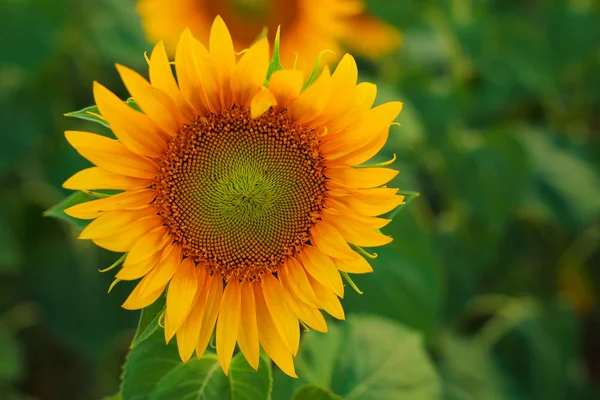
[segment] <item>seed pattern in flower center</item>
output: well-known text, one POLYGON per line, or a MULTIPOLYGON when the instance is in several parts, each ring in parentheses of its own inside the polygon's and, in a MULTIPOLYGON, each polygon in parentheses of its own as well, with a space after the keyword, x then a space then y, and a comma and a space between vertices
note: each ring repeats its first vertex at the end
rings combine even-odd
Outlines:
POLYGON ((182 247, 184 255, 214 271, 221 273, 227 281, 233 278, 243 281, 258 281, 263 273, 274 273, 287 257, 294 256, 308 240, 308 232, 320 214, 326 188, 323 163, 317 149, 318 144, 314 130, 301 127, 291 121, 285 109, 272 109, 257 119, 252 119, 247 109, 235 107, 228 111, 199 118, 193 125, 184 125, 179 135, 171 139, 166 154, 160 162, 160 172, 154 183, 160 212, 175 239, 182 247))

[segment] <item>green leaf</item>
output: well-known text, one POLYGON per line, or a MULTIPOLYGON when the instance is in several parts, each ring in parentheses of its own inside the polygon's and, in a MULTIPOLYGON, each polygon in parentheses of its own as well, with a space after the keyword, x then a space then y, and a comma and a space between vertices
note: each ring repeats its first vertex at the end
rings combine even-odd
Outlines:
POLYGON ((437 399, 440 393, 440 382, 424 348, 421 335, 393 321, 375 316, 354 316, 349 317, 345 323, 329 325, 329 333, 308 332, 303 338, 300 350, 295 362, 298 380, 287 377, 281 373, 276 376, 274 398, 280 399, 287 398, 302 384, 307 383, 330 389, 334 393, 348 400, 373 400, 406 399, 422 400, 437 399))
POLYGON ((95 104, 92 106, 86 107, 80 110, 76 111, 69 112, 64 114, 64 116, 74 118, 80 119, 97 123, 105 127, 110 128, 106 120, 102 117, 98 108, 95 104))
POLYGON ((261 357, 258 371, 253 370, 242 355, 238 354, 233 358, 229 372, 229 376, 225 376, 214 353, 206 353, 200 360, 194 357, 186 363, 182 363, 174 339, 169 345, 165 345, 163 330, 157 330, 152 336, 135 346, 129 355, 124 367, 122 387, 122 400, 139 400, 143 399, 160 400, 189 398, 247 400, 262 400, 270 398, 272 380, 270 364, 266 358, 261 357))
POLYGON ((5 381, 14 381, 20 379, 21 376, 24 370, 23 359, 23 351, 20 344, 16 339, 13 332, 2 322, 0 322, 0 354, 3 354, 0 358, 0 382, 5 381))
POLYGON ((42 215, 52 217, 66 221, 78 228, 81 229, 88 225, 89 221, 77 219, 70 216, 64 213, 64 210, 75 205, 89 201, 97 199, 97 198, 89 194, 82 192, 77 192, 72 194, 63 200, 47 210, 42 215))
POLYGON ((165 299, 163 295, 151 305, 142 309, 137 329, 130 347, 133 348, 148 338, 155 333, 159 326, 159 321, 165 309, 165 299))
POLYGON ((283 66, 281 65, 280 54, 280 26, 279 26, 276 33, 274 42, 273 55, 268 67, 268 69, 265 81, 265 86, 268 87, 268 83, 272 74, 276 71, 283 70, 283 66))
POLYGON ((343 398, 333 393, 328 389, 314 384, 312 384, 301 386, 294 394, 292 400, 341 400, 343 398))
POLYGON ((122 400, 122 398, 120 394, 118 393, 116 394, 111 396, 105 397, 101 400, 122 400))
POLYGON ((449 400, 474 400, 478 399, 495 400, 501 400, 508 399, 505 392, 505 383, 489 349, 475 341, 446 334, 440 337, 439 345, 440 353, 439 369, 443 385, 444 399, 449 400))

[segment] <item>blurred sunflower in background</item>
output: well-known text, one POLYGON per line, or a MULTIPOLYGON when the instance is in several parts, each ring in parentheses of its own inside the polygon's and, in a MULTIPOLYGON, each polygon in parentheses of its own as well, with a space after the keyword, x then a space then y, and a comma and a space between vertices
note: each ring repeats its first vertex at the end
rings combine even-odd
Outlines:
POLYGON ((153 41, 164 40, 168 53, 174 53, 181 32, 188 27, 194 36, 204 42, 208 37, 211 23, 217 15, 222 16, 229 26, 235 47, 237 50, 249 47, 265 27, 272 36, 279 26, 289 40, 281 45, 281 58, 284 66, 291 67, 296 62, 301 69, 309 68, 320 53, 326 49, 335 52, 338 56, 326 56, 332 61, 340 58, 344 49, 364 57, 376 59, 398 48, 401 43, 401 36, 397 30, 367 13, 363 0, 226 0, 222 1, 202 0, 180 0, 175 2, 166 0, 138 0, 138 8, 148 38, 153 41))
POLYGON ((374 156, 387 141, 389 127, 403 106, 395 101, 372 108, 377 89, 372 83, 357 84, 357 68, 353 57, 345 55, 332 76, 327 69, 307 87, 302 71, 279 69, 268 75, 270 61, 268 39, 262 38, 236 60, 232 39, 221 17, 212 26, 208 50, 186 30, 178 43, 175 59, 176 83, 163 43, 156 45, 149 59, 150 82, 126 67, 117 66, 125 85, 143 112, 136 111, 100 84, 93 85, 96 104, 118 140, 86 132, 65 132, 69 143, 96 166, 78 172, 64 183, 65 188, 76 190, 114 189, 122 193, 70 207, 64 212, 76 218, 94 219, 79 236, 111 251, 127 252, 117 280, 141 280, 123 305, 126 309, 141 309, 155 302, 167 287, 164 327, 167 342, 176 335, 180 357, 186 362, 194 352, 202 356, 216 327, 216 350, 223 370, 227 373, 236 342, 251 366, 258 368, 260 344, 283 371, 295 377, 292 357, 299 350, 299 320, 319 332, 328 330, 320 309, 341 320, 345 317, 339 298, 345 293, 340 273, 366 273, 372 271, 359 246, 382 246, 392 240, 378 231, 390 221, 376 217, 400 205, 404 198, 394 189, 383 187, 398 171, 377 166, 354 168, 374 156))

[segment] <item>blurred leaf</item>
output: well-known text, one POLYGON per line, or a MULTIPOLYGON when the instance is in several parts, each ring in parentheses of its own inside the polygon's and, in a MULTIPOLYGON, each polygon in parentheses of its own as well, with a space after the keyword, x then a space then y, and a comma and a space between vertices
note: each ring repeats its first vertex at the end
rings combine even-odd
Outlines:
POLYGON ((149 306, 142 309, 141 311, 137 329, 131 344, 131 348, 133 348, 154 334, 159 327, 159 321, 165 308, 165 296, 160 296, 158 300, 157 300, 149 306))
POLYGON ((55 50, 57 44, 56 42, 65 18, 68 14, 68 2, 57 2, 50 0, 3 0, 0 4, 0 23, 2 27, 2 35, 0 35, 0 68, 9 66, 30 76, 41 69, 45 61, 55 50))
POLYGON ((576 156, 574 152, 563 149, 553 142, 548 133, 526 129, 521 132, 521 138, 534 164, 537 178, 542 185, 554 195, 558 202, 552 202, 553 196, 545 196, 549 204, 563 222, 568 223, 572 220, 579 225, 585 224, 592 219, 600 215, 600 176, 591 164, 576 156))
POLYGON ((107 350, 113 346, 117 337, 123 335, 123 330, 135 328, 136 314, 120 307, 133 286, 131 282, 121 282, 107 295, 107 291, 114 278, 110 273, 102 274, 97 271, 109 265, 118 258, 117 254, 101 250, 91 243, 73 239, 71 231, 62 230, 56 220, 48 218, 40 218, 41 210, 35 207, 23 222, 26 228, 22 235, 28 238, 27 250, 24 254, 23 278, 27 283, 28 294, 38 305, 43 322, 68 349, 79 353, 83 356, 97 359, 105 356, 107 350))
POLYGON ((510 379, 516 392, 524 394, 524 398, 538 400, 560 400, 568 398, 581 398, 578 392, 578 383, 584 379, 577 375, 584 373, 576 368, 579 349, 579 332, 572 311, 559 302, 546 305, 532 299, 514 299, 507 304, 492 321, 488 322, 482 331, 485 335, 486 343, 491 338, 498 338, 494 353, 506 374, 510 379))
POLYGON ((122 400, 122 399, 121 395, 117 393, 117 394, 103 398, 102 400, 122 400))
POLYGON ((64 213, 64 210, 78 204, 97 199, 96 197, 83 192, 75 192, 60 202, 44 212, 44 216, 56 218, 68 222, 78 228, 83 229, 89 224, 89 220, 81 220, 70 216, 64 213))
POLYGON ((274 398, 280 399, 289 398, 296 388, 306 382, 330 389, 334 393, 348 400, 369 400, 408 399, 422 400, 437 399, 440 393, 439 379, 424 349, 421 336, 415 332, 389 320, 374 316, 350 316, 344 324, 329 324, 329 333, 308 332, 303 338, 300 350, 296 359, 296 371, 299 379, 295 380, 280 373, 275 378, 274 398))
POLYGON ((5 381, 9 381, 13 382, 19 380, 24 371, 24 364, 23 351, 20 344, 16 339, 13 332, 8 328, 4 322, 0 321, 0 382, 5 381))
POLYGON ((246 400, 263 400, 268 398, 271 391, 272 381, 270 363, 261 356, 258 372, 252 369, 240 352, 232 360, 229 372, 229 376, 225 376, 214 353, 207 353, 200 359, 194 357, 185 364, 180 359, 175 341, 166 346, 163 330, 159 330, 146 340, 138 344, 130 353, 124 367, 122 387, 121 392, 123 400, 141 399, 166 400, 188 398, 246 400))
POLYGON ((441 339, 439 345, 441 354, 439 364, 439 369, 442 381, 445 400, 498 400, 509 399, 504 393, 502 377, 488 349, 474 341, 445 334, 441 339))
POLYGON ((328 389, 312 384, 301 386, 294 394, 292 400, 341 400, 343 398, 333 393, 328 389))
POLYGON ((448 170, 450 177, 450 183, 461 200, 467 203, 468 210, 484 229, 495 235, 501 232, 509 216, 520 202, 529 187, 531 175, 531 170, 528 158, 520 143, 508 131, 494 131, 484 133, 481 137, 465 136, 462 142, 457 144, 449 159, 448 170))
POLYGON ((374 273, 351 276, 355 283, 365 293, 361 295, 349 290, 343 301, 345 309, 349 312, 363 312, 377 314, 393 318, 423 332, 427 338, 434 335, 438 319, 438 312, 442 302, 440 267, 436 250, 428 234, 417 219, 415 207, 419 201, 413 201, 410 206, 401 208, 390 224, 381 230, 385 233, 392 236, 394 240, 390 245, 376 249, 378 258, 368 260, 373 267, 374 273))
POLYGON ((96 105, 86 107, 80 110, 66 113, 63 116, 70 117, 85 120, 97 123, 102 125, 108 128, 110 128, 106 120, 102 117, 98 108, 96 105))

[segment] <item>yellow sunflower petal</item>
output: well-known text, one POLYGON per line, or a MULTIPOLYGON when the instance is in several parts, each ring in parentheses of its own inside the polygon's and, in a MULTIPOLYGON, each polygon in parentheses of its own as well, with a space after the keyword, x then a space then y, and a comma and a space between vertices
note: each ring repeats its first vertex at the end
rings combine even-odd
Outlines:
POLYGON ((354 259, 350 260, 333 259, 336 266, 340 271, 356 274, 361 274, 373 272, 373 268, 363 257, 359 256, 354 259))
POLYGON ((232 95, 230 87, 230 81, 233 70, 235 66, 235 52, 232 39, 228 29, 221 17, 217 16, 214 21, 211 29, 209 42, 210 52, 216 66, 218 66, 217 73, 220 83, 220 96, 222 109, 226 109, 230 107, 232 102, 232 95))
POLYGON ((183 118, 186 123, 192 123, 196 118, 198 114, 183 96, 174 78, 167 54, 165 48, 164 44, 161 40, 154 48, 150 56, 149 71, 150 80, 153 86, 161 90, 171 97, 177 106, 177 108, 181 113, 183 118))
POLYGON ((170 280, 178 269, 181 263, 181 248, 178 246, 170 246, 164 253, 162 258, 154 269, 147 274, 139 283, 122 306, 124 308, 133 310, 143 308, 153 303, 164 290, 170 280))
POLYGON ((80 233, 79 238, 82 239, 89 239, 107 237, 123 231, 128 225, 144 217, 158 213, 156 207, 148 207, 140 210, 126 211, 112 211, 104 213, 99 217, 93 221, 80 233))
POLYGON ((186 29, 182 35, 176 51, 175 60, 176 73, 182 95, 194 108, 199 114, 203 114, 208 110, 214 112, 218 112, 220 107, 216 85, 217 81, 216 73, 210 55, 204 46, 193 37, 189 30, 186 29))
MULTIPOLYGON (((392 221, 389 219, 381 218, 370 216, 364 216, 359 214, 337 199, 330 197, 324 201, 325 208, 323 210, 323 214, 330 215, 341 216, 348 220, 356 221, 369 229, 381 229, 387 225, 392 221)), ((347 196, 351 196, 350 192, 347 196)))
POLYGON ((343 283, 340 275, 331 258, 315 246, 310 246, 306 245, 301 254, 302 260, 302 264, 307 273, 322 284, 333 290, 338 296, 343 297, 344 291, 343 283))
POLYGON ((260 353, 259 350, 259 343, 256 310, 254 295, 251 283, 246 283, 241 285, 241 318, 238 330, 238 345, 242 353, 250 365, 256 370, 258 369, 260 353))
POLYGON ((201 327, 204 310, 204 306, 206 302, 205 281, 207 273, 207 269, 200 266, 197 270, 198 288, 194 302, 191 310, 185 321, 176 334, 177 344, 180 357, 184 363, 188 361, 194 352, 198 339, 201 327))
POLYGON ((98 246, 111 251, 118 252, 125 252, 130 250, 139 239, 150 231, 162 225, 163 221, 162 217, 158 215, 151 215, 136 220, 124 226, 122 231, 105 237, 92 238, 92 241, 98 246))
POLYGON ((103 212, 119 210, 134 210, 138 208, 143 208, 149 204, 156 196, 156 191, 149 189, 143 189, 141 190, 129 191, 121 193, 105 198, 98 199, 75 205, 64 210, 65 214, 80 219, 93 219, 99 217, 103 212))
MULTIPOLYGON (((357 195, 356 191, 353 195, 345 197, 338 198, 338 201, 357 211, 356 212, 366 216, 375 216, 384 214, 394 209, 403 203, 405 199, 404 196, 398 195, 386 195, 378 196, 374 193, 372 197, 366 196, 362 198, 357 195)), ((374 189, 363 189, 366 190, 371 190, 380 189, 379 187, 374 189)), ((384 190, 388 188, 380 188, 384 190)))
POLYGON ((277 104, 284 105, 291 103, 299 96, 304 83, 304 75, 302 71, 296 70, 280 70, 274 72, 270 78, 269 83, 269 88, 271 92, 276 98, 277 104))
POLYGON ((334 317, 341 320, 345 319, 345 316, 343 308, 338 298, 333 291, 326 287, 310 276, 309 275, 309 280, 312 286, 320 301, 321 308, 334 317))
POLYGON ((265 301, 275 325, 288 346, 293 355, 296 355, 299 345, 300 334, 299 329, 299 323, 297 318, 293 311, 289 309, 286 302, 279 282, 274 276, 270 274, 263 275, 262 290, 265 301))
POLYGON ((172 237, 168 234, 168 228, 164 226, 156 228, 140 238, 129 251, 127 257, 124 262, 124 266, 137 264, 147 259, 160 250, 166 245, 171 244, 166 241, 172 241, 172 237))
POLYGON ((286 282, 290 289, 295 295, 297 297, 306 303, 315 307, 318 307, 318 301, 314 292, 306 276, 305 268, 294 258, 289 258, 286 263, 280 266, 277 273, 280 280, 286 282))
POLYGON ((152 86, 140 75, 136 72, 124 66, 116 64, 117 69, 127 89, 134 99, 136 103, 155 124, 170 136, 176 136, 178 133, 183 121, 181 114, 172 99, 166 94, 160 90, 152 86))
POLYGON ((205 351, 213 332, 219 311, 223 290, 223 281, 221 276, 217 274, 212 275, 208 275, 206 284, 207 292, 207 298, 199 337, 196 349, 197 358, 201 358, 205 351))
POLYGON ((167 344, 177 331, 182 325, 190 312, 198 289, 198 282, 194 262, 189 259, 183 260, 175 274, 171 280, 167 293, 165 320, 165 337, 167 344))
POLYGON ((132 177, 114 173, 105 170, 97 167, 92 167, 79 171, 62 184, 65 189, 76 190, 92 190, 105 189, 124 190, 139 189, 147 187, 151 185, 153 181, 149 179, 132 177))
POLYGON ((290 287, 289 282, 280 279, 284 296, 290 308, 298 315, 299 319, 315 330, 322 332, 327 332, 327 324, 322 314, 314 307, 305 303, 297 297, 290 287))
POLYGON ((308 124, 320 115, 328 102, 332 89, 331 77, 328 69, 326 68, 312 85, 310 86, 291 104, 290 111, 293 118, 298 124, 308 124))
POLYGON ((243 106, 247 106, 255 94, 262 86, 266 77, 269 61, 269 47, 267 38, 263 38, 256 43, 245 53, 237 64, 234 71, 231 84, 236 104, 243 106))
POLYGON ((121 268, 115 277, 121 280, 135 280, 140 278, 144 276, 148 273, 157 265, 161 258, 163 253, 164 249, 161 249, 142 261, 136 264, 130 264, 121 268))
POLYGON ((327 168, 326 174, 330 179, 334 179, 339 183, 350 188, 372 188, 383 185, 389 182, 398 174, 397 170, 386 168, 362 168, 339 167, 335 168, 327 168))
POLYGON ((72 131, 68 131, 64 133, 67 140, 81 155, 96 165, 107 171, 118 174, 141 178, 152 179, 157 175, 158 167, 154 163, 146 159, 142 158, 128 150, 122 143, 103 136, 86 132, 72 131))
POLYGON ((279 368, 289 376, 297 378, 295 371, 292 354, 280 333, 266 304, 261 285, 253 285, 255 299, 257 320, 259 339, 262 346, 273 361, 279 368))
POLYGON ((277 105, 277 101, 274 96, 267 88, 261 87, 259 91, 255 94, 251 101, 250 109, 251 111, 251 118, 255 119, 261 116, 266 112, 273 106, 277 105))
POLYGON ((391 242, 393 239, 367 227, 369 226, 362 226, 361 222, 353 221, 348 221, 348 219, 340 215, 336 215, 324 214, 322 217, 323 220, 329 223, 337 229, 345 240, 348 242, 358 246, 371 247, 375 247, 382 246, 391 242))
POLYGON ((310 232, 311 242, 324 253, 332 257, 343 259, 351 259, 356 257, 356 253, 352 250, 336 228, 323 221, 319 221, 312 227, 310 232))
POLYGON ((229 367, 235 346, 239 327, 241 310, 241 288, 237 279, 231 279, 228 283, 223 293, 216 329, 216 349, 219 362, 225 374, 228 375, 229 367))
POLYGON ((161 288, 157 289, 153 292, 142 291, 143 286, 142 281, 138 283, 134 289, 123 304, 122 307, 128 310, 136 310, 145 308, 154 303, 158 299, 165 289, 166 285, 161 288))
POLYGON ((93 90, 96 103, 100 112, 106 119, 115 135, 128 149, 137 154, 144 156, 158 158, 163 154, 166 147, 166 137, 156 127, 149 117, 135 110, 125 103, 101 84, 94 82, 93 90))

